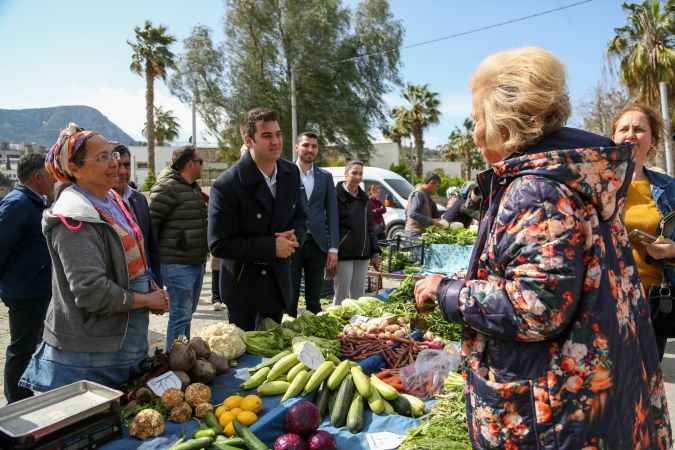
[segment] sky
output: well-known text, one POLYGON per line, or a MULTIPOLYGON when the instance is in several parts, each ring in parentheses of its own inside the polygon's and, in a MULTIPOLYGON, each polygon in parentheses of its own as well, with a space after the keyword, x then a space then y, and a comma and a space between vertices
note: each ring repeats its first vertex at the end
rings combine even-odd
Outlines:
MULTIPOLYGON (((133 29, 147 20, 165 25, 179 42, 188 36, 193 26, 199 24, 211 27, 218 42, 223 39, 223 0, 118 0, 111 2, 84 0, 0 0, 0 108, 12 109, 72 105, 88 105, 96 108, 133 137, 140 140, 145 118, 144 79, 129 71, 131 49, 125 41, 133 39, 133 29)), ((429 85, 431 90, 439 93, 442 116, 439 124, 428 129, 425 136, 426 146, 432 148, 446 142, 448 134, 470 114, 471 100, 468 83, 472 73, 483 58, 497 51, 532 45, 544 47, 559 57, 567 68, 569 90, 575 112, 570 122, 578 123, 578 104, 590 98, 596 84, 613 82, 607 71, 605 49, 616 28, 625 24, 626 17, 621 8, 622 0, 593 0, 588 3, 541 17, 401 51, 401 78, 408 83, 429 85)), ((405 29, 404 46, 442 37, 568 5, 579 0, 389 0, 394 17, 402 22, 405 29)), ((162 81, 156 82, 155 104, 174 111, 181 124, 181 140, 186 140, 191 133, 191 110, 171 94, 162 81)), ((399 94, 400 87, 385 95, 385 101, 392 107, 404 103, 399 94)), ((199 142, 212 141, 199 121, 199 142)), ((346 5, 356 5, 358 0, 343 0, 346 5)), ((179 53, 182 46, 178 43, 172 50, 179 53)), ((379 131, 373 130, 374 139, 380 139, 379 131)))

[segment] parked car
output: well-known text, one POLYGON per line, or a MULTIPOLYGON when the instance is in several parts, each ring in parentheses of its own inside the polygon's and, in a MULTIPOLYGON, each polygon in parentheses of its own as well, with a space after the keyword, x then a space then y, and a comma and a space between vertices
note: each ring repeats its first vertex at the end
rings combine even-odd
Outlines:
MULTIPOLYGON (((380 199, 388 209, 384 215, 386 239, 392 239, 404 231, 405 225, 405 209, 407 204, 407 200, 414 189, 413 185, 400 175, 392 171, 380 168, 366 166, 364 169, 364 175, 361 187, 367 192, 372 184, 379 184, 381 195, 380 199)), ((341 181, 345 180, 345 167, 323 167, 323 169, 331 173, 336 184, 341 181)), ((445 207, 441 205, 437 205, 440 211, 444 211, 445 207)))

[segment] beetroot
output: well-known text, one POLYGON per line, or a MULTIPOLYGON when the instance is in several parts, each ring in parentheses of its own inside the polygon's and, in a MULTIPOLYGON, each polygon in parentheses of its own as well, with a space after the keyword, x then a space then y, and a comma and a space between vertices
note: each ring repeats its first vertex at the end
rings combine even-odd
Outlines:
POLYGON ((332 434, 322 430, 318 430, 309 437, 308 441, 308 450, 337 450, 336 442, 332 434))
POLYGON ((274 445, 273 450, 307 450, 307 445, 300 435, 292 433, 288 433, 281 436, 276 439, 274 445))
POLYGON ((285 424, 286 430, 290 433, 294 433, 302 436, 306 436, 317 430, 321 420, 320 414, 318 409, 314 403, 302 400, 292 405, 285 416, 285 424))

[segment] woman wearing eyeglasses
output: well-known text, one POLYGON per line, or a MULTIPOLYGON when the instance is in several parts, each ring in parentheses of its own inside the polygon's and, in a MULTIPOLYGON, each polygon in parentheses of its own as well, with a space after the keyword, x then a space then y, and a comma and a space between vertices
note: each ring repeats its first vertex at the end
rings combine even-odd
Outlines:
POLYGON ((111 386, 118 386, 140 374, 141 364, 148 352, 147 336, 150 311, 160 314, 169 310, 169 300, 166 292, 156 287, 149 276, 141 231, 119 196, 112 188, 116 185, 119 153, 113 151, 114 145, 93 131, 86 131, 71 123, 61 134, 47 155, 46 168, 58 181, 73 183, 63 190, 53 206, 43 215, 43 230, 53 263, 52 284, 52 297, 44 327, 43 341, 31 360, 20 381, 21 386, 41 393, 76 381, 85 379, 111 386))

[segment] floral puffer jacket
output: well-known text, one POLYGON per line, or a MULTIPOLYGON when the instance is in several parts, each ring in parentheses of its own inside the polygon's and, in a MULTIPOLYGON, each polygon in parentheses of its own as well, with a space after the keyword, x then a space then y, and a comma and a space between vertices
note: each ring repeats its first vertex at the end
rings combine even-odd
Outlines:
POLYGON ((662 378, 648 307, 641 287, 620 213, 633 170, 632 149, 628 146, 616 146, 606 138, 564 127, 530 148, 499 163, 478 177, 484 200, 478 238, 466 280, 444 280, 439 287, 439 303, 447 319, 465 323, 462 346, 467 383, 466 393, 469 433, 475 449, 532 449, 599 450, 670 449, 671 431, 662 378))

